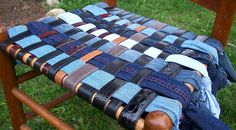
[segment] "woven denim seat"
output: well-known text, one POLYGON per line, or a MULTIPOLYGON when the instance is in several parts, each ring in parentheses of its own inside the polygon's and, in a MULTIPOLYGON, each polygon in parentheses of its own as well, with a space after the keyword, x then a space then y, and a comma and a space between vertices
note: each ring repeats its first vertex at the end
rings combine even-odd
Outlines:
MULTIPOLYGON (((207 99, 203 102, 209 104, 204 107, 209 109, 209 114, 218 123, 223 124, 218 128, 229 129, 223 123, 217 120, 220 110, 214 95, 219 88, 223 88, 227 82, 227 76, 220 65, 219 54, 224 53, 223 48, 218 40, 207 36, 194 34, 193 32, 185 30, 148 18, 128 12, 118 8, 113 8, 104 3, 98 3, 94 5, 89 5, 81 9, 74 10, 61 14, 56 17, 47 17, 21 25, 12 27, 7 30, 9 38, 0 44, 1 49, 16 59, 30 66, 46 76, 51 80, 60 85, 96 106, 112 117, 116 119, 125 127, 131 129, 135 129, 136 123, 150 112, 157 110, 165 112, 171 119, 174 125, 174 129, 178 129, 182 113, 187 108, 188 104, 194 103, 198 104, 200 99, 203 99, 198 95, 205 95, 207 99), (212 89, 212 93, 209 91, 204 89, 212 89), (219 72, 222 76, 218 77, 219 72)), ((198 126, 200 129, 205 127, 198 126)))

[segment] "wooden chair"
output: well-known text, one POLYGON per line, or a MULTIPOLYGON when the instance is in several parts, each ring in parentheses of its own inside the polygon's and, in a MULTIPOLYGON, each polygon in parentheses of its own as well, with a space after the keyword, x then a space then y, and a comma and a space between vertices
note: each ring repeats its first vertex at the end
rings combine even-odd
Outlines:
MULTIPOLYGON (((41 116, 43 118, 58 129, 69 130, 74 129, 47 110, 70 98, 75 95, 69 92, 68 92, 57 98, 43 105, 41 105, 35 101, 29 96, 24 93, 23 91, 18 88, 18 85, 26 81, 41 75, 42 74, 34 70, 23 74, 17 77, 14 67, 13 59, 6 54, 0 50, 0 81, 2 82, 6 100, 13 128, 15 130, 21 129, 22 130, 29 130, 30 128, 26 125, 26 121, 37 115, 41 116), (25 113, 22 106, 22 102, 27 106, 33 111, 25 113)), ((221 41, 223 46, 226 46, 227 37, 228 37, 233 20, 236 7, 236 0, 192 0, 192 1, 206 8, 215 12, 216 16, 214 26, 212 32, 212 36, 221 41)), ((171 129, 172 125, 170 118, 165 114, 161 112, 156 111, 148 114, 145 120, 139 120, 136 126, 136 130, 142 130, 140 129, 146 130, 167 129, 171 129)), ((0 42, 4 41, 8 37, 6 32, 0 33, 0 42)), ((116 0, 105 0, 105 2, 114 7, 116 6, 116 0)))

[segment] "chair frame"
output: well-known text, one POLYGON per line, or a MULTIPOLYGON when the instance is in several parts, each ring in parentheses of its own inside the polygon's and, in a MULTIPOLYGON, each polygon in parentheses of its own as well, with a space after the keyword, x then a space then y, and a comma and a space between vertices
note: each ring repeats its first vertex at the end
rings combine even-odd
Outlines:
MULTIPOLYGON (((41 105, 35 101, 28 95, 18 88, 18 85, 24 82, 41 75, 41 73, 34 71, 27 72, 19 76, 16 75, 14 64, 14 60, 8 55, 4 52, 0 50, 0 82, 2 83, 6 101, 8 107, 9 113, 11 119, 13 130, 30 130, 30 126, 29 128, 25 122, 35 116, 38 115, 46 120, 57 129, 68 130, 74 129, 68 125, 61 120, 50 112, 49 109, 54 107, 64 101, 74 96, 74 93, 67 92, 61 96, 56 98, 53 100, 43 105, 41 105), (29 107, 32 111, 25 113, 22 106, 23 103, 29 107)), ((215 12, 216 14, 215 22, 212 31, 212 36, 221 41, 224 48, 226 45, 227 38, 229 34, 233 21, 236 8, 236 0, 191 0, 191 1, 200 5, 206 8, 215 12)), ((7 31, 0 33, 0 43, 8 38, 7 31)), ((105 2, 114 7, 117 5, 116 0, 105 0, 105 2)), ((144 124, 144 120, 139 122, 139 124, 136 128, 136 130, 141 130, 144 124)))

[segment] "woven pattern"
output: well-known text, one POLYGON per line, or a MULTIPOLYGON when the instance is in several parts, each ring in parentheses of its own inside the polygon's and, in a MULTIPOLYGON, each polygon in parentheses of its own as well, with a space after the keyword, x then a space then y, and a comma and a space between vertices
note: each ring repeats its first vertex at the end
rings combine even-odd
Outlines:
POLYGON ((158 21, 131 13, 118 8, 111 8, 102 2, 97 4, 87 6, 83 9, 80 9, 58 15, 58 17, 48 17, 22 25, 16 26, 8 29, 9 39, 0 44, 1 48, 9 54, 17 59, 39 71, 58 84, 66 88, 104 111, 111 116, 119 120, 119 122, 127 128, 134 129, 136 122, 148 112, 159 110, 166 112, 171 118, 174 124, 175 129, 177 130, 182 110, 191 102, 192 94, 187 84, 193 85, 194 90, 194 94, 198 94, 202 86, 211 87, 211 81, 214 77, 217 70, 215 66, 219 64, 218 52, 222 51, 222 47, 216 48, 210 45, 215 44, 221 46, 218 41, 212 38, 201 35, 197 35, 189 31, 177 28, 158 21), (122 105, 124 108, 120 115, 117 116, 117 112, 122 105), (203 78, 210 84, 201 83, 203 78))

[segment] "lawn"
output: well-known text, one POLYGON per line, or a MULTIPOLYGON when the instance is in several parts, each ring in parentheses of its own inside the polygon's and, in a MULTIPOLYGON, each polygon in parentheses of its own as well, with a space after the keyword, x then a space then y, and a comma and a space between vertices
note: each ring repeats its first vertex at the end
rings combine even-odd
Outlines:
MULTIPOLYGON (((129 11, 159 20, 181 28, 187 29, 197 33, 198 34, 205 34, 210 35, 212 24, 213 26, 214 13, 204 9, 194 4, 187 0, 123 0, 119 0, 118 6, 129 11)), ((99 110, 93 107, 89 104, 81 99, 74 96, 74 98, 51 110, 62 119, 70 124, 77 129, 84 130, 119 130, 123 129, 118 123, 107 116, 99 110)), ((43 76, 38 77, 21 85, 20 84, 20 88, 27 92, 37 101, 44 103, 53 98, 65 92, 65 90, 56 85, 43 76)), ((236 85, 232 83, 232 85, 223 90, 218 93, 217 98, 221 104, 222 112, 221 119, 233 129, 236 129, 236 104, 235 100, 236 90, 236 85)), ((12 129, 10 123, 7 109, 4 98, 3 93, 2 87, 0 85, 0 130, 7 130, 12 129)), ((230 44, 226 49, 227 53, 229 56, 235 68, 236 68, 236 20, 234 20, 234 24, 228 41, 230 44)), ((98 2, 98 0, 65 0, 58 6, 67 10, 83 7, 88 4, 98 2)), ((44 129, 42 130, 51 129, 55 129, 46 122, 42 118, 37 117, 27 123, 34 129, 44 129)), ((18 74, 30 70, 30 69, 23 65, 18 65, 16 68, 18 74)), ((26 111, 28 109, 25 107, 26 111)))

